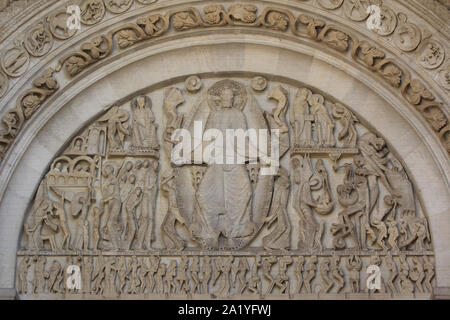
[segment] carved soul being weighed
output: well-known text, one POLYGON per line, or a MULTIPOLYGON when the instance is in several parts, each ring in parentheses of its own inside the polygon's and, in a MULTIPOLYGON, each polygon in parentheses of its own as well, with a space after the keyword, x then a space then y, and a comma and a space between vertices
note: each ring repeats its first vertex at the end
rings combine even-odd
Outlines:
POLYGON ((425 298, 431 296, 434 285, 434 257, 427 219, 406 170, 382 137, 368 129, 349 108, 310 89, 270 82, 259 76, 252 79, 201 79, 193 75, 184 83, 139 96, 120 106, 113 106, 69 143, 67 149, 54 160, 39 187, 24 226, 22 249, 18 252, 17 289, 22 299, 49 298, 74 296, 81 299, 100 297, 111 299, 129 296, 140 299, 190 296, 195 298, 268 297, 282 296, 288 299, 329 297, 342 298, 379 296, 388 299, 394 297, 425 298), (195 121, 202 121, 205 129, 217 129, 225 134, 227 129, 279 130, 281 166, 275 175, 261 175, 262 162, 250 163, 246 152, 246 164, 213 164, 204 162, 176 165, 170 161, 173 148, 180 140, 176 133, 179 128, 194 133, 195 121), (67 288, 65 271, 69 265, 80 266, 82 282, 81 290, 67 288), (380 266, 383 286, 377 290, 368 290, 366 283, 368 265, 380 266), (158 94, 164 99, 161 105, 152 105, 158 94))

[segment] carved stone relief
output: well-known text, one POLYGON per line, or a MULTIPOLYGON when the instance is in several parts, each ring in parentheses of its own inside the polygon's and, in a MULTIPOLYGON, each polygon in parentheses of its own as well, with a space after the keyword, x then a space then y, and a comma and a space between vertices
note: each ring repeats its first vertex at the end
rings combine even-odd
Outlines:
POLYGON ((438 74, 439 80, 440 85, 447 90, 450 90, 450 64, 448 61, 441 69, 438 74))
MULTIPOLYGON (((105 14, 105 5, 102 0, 86 0, 82 2, 80 7, 81 11, 81 22, 87 25, 92 25, 98 23, 102 19, 105 14)), ((118 8, 113 6, 117 0, 106 1, 109 2, 109 9, 114 8, 118 8)))
POLYGON ((345 0, 318 0, 318 3, 323 7, 327 9, 332 10, 336 9, 340 7, 344 1, 345 0))
MULTIPOLYGON (((69 53, 60 58, 54 69, 58 73, 64 68, 72 78, 89 67, 114 53, 116 49, 125 49, 139 42, 153 39, 164 35, 169 32, 181 32, 198 28, 234 26, 247 27, 260 27, 279 32, 291 32, 294 36, 310 38, 343 54, 351 53, 351 58, 359 63, 361 59, 367 68, 376 72, 382 80, 394 87, 399 89, 408 102, 415 106, 405 93, 411 82, 420 80, 411 78, 411 74, 381 50, 364 40, 359 41, 355 36, 338 25, 334 25, 305 13, 301 13, 297 16, 289 10, 266 7, 262 10, 256 5, 247 5, 236 3, 227 7, 220 5, 211 5, 198 8, 193 7, 168 11, 164 13, 153 13, 137 18, 136 23, 127 24, 117 27, 105 34, 99 35, 81 45, 80 49, 69 53)), ((431 70, 440 66, 445 58, 444 48, 435 40, 427 38, 427 45, 419 46, 422 40, 421 31, 416 25, 407 21, 407 16, 403 13, 398 13, 398 21, 393 11, 382 5, 382 15, 381 28, 374 30, 385 37, 393 32, 392 40, 400 50, 408 52, 421 48, 420 54, 416 55, 418 63, 431 70)), ((75 34, 76 30, 68 30, 66 23, 68 16, 63 9, 58 9, 46 18, 51 33, 26 34, 26 38, 41 38, 38 42, 34 41, 35 49, 29 48, 30 52, 38 50, 37 54, 42 54, 50 46, 48 42, 50 34, 60 40, 67 39, 75 34)), ((3 51, 0 61, 3 70, 10 77, 19 77, 25 73, 30 63, 30 56, 20 42, 3 51)), ((350 1, 322 0, 320 5, 327 7, 326 3, 338 7, 345 3, 345 14, 357 22, 367 19, 368 13, 363 10, 371 1, 350 1)), ((88 25, 100 22, 107 11, 102 0, 87 0, 82 2, 82 22, 88 25)), ((438 108, 445 124, 438 131, 425 110, 429 107, 426 101, 418 109, 436 132, 442 141, 443 146, 450 152, 450 139, 447 116, 440 104, 435 104, 434 109, 438 108)), ((15 138, 4 134, 7 129, 0 131, 0 162, 15 138)), ((445 67, 435 78, 443 88, 448 88, 445 67)), ((113 0, 110 4, 117 3, 116 7, 124 8, 127 2, 113 0)), ((16 110, 23 109, 23 101, 16 99, 16 110)), ((3 123, 8 124, 11 117, 9 111, 3 118, 3 123)), ((196 84, 193 77, 192 90, 196 92, 196 84)), ((141 1, 140 4, 150 4, 154 1, 141 1)), ((17 131, 21 130, 23 123, 19 124, 17 131)), ((1 85, 0 89, 5 90, 6 86, 1 85)))
MULTIPOLYGON (((23 229, 22 248, 18 253, 17 288, 22 298, 68 296, 86 299, 96 296, 112 299, 130 296, 138 299, 189 296, 203 298, 258 297, 262 298, 279 297, 294 299, 327 297, 344 298, 375 296, 388 299, 396 296, 430 298, 434 284, 434 257, 428 221, 404 167, 383 138, 369 129, 349 108, 310 89, 272 82, 262 77, 227 79, 202 79, 195 75, 176 85, 135 97, 122 105, 113 106, 70 142, 65 151, 54 160, 39 187, 23 229), (194 135, 199 121, 204 124, 200 131, 202 135, 210 128, 224 133, 230 129, 256 129, 279 130, 281 166, 274 175, 264 175, 262 170, 267 164, 259 158, 254 164, 246 150, 244 164, 220 164, 207 161, 174 163, 170 157, 180 139, 177 129, 185 129, 194 135), (366 285, 366 268, 371 265, 379 266, 382 276, 383 288, 369 291, 366 285), (82 282, 81 291, 66 287, 68 265, 80 265, 82 282)), ((202 141, 203 150, 208 149, 208 142, 202 141)))
POLYGON ((25 41, 25 46, 28 52, 33 56, 38 57, 42 56, 46 54, 51 50, 53 43, 53 37, 50 31, 45 28, 43 24, 38 24, 31 29, 28 33, 28 35, 25 41))
POLYGON ((397 47, 402 50, 408 52, 416 49, 419 44, 421 40, 421 33, 418 27, 414 24, 407 22, 407 18, 405 14, 401 13, 398 16, 399 21, 399 25, 394 35, 394 42, 397 47))
POLYGON ((4 72, 9 76, 14 77, 18 77, 24 74, 28 68, 30 61, 30 57, 28 53, 23 46, 21 42, 16 42, 15 46, 8 50, 4 51, 0 58, 0 63, 4 72))
POLYGON ((113 13, 118 14, 122 13, 126 11, 130 8, 133 3, 133 0, 104 0, 105 5, 107 10, 113 13))
POLYGON ((51 32, 54 37, 61 40, 65 40, 73 36, 77 31, 75 28, 71 29, 67 26, 67 22, 70 15, 66 11, 65 9, 61 9, 52 13, 47 19, 49 26, 51 32))
POLYGON ((383 5, 383 6, 379 7, 381 8, 380 14, 381 14, 380 28, 375 28, 375 32, 382 36, 387 36, 393 33, 397 25, 397 17, 394 11, 388 7, 383 5))
POLYGON ((431 69, 435 69, 439 67, 443 62, 445 58, 445 52, 441 44, 436 41, 432 40, 428 40, 422 44, 418 52, 419 62, 424 68, 431 69))
POLYGON ((0 97, 2 97, 4 95, 8 88, 9 81, 7 76, 2 72, 0 72, 0 97))

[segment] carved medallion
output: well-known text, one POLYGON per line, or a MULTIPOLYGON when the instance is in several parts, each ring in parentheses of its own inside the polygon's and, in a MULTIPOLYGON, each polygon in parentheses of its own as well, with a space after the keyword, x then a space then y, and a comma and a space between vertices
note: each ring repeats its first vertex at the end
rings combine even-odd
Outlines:
POLYGON ((201 88, 202 84, 201 79, 197 76, 192 76, 188 78, 187 78, 185 82, 185 86, 187 91, 193 93, 197 92, 201 88))
POLYGON ((50 31, 54 37, 58 39, 63 40, 67 39, 73 36, 77 31, 76 29, 71 29, 67 26, 67 22, 70 16, 65 9, 61 9, 56 11, 49 16, 47 20, 48 22, 50 31))
POLYGON ((362 21, 366 19, 369 15, 369 13, 367 9, 370 5, 370 1, 368 0, 345 0, 343 8, 346 16, 352 20, 355 21, 362 21))
POLYGON ((5 94, 8 89, 9 80, 7 76, 2 72, 0 72, 0 97, 1 97, 5 94))
POLYGON ((102 0, 87 0, 83 1, 80 7, 81 11, 81 22, 84 24, 88 25, 92 25, 97 23, 101 21, 105 14, 106 9, 104 4, 102 0))
POLYGON ((398 16, 399 22, 399 26, 397 27, 393 37, 395 45, 400 49, 407 52, 411 51, 417 48, 421 40, 421 33, 419 29, 416 25, 407 22, 407 18, 405 14, 399 12, 398 16))
POLYGON ((342 4, 344 0, 318 0, 318 3, 323 7, 326 9, 333 10, 339 8, 342 4))
POLYGON ((43 24, 38 24, 28 31, 24 43, 27 50, 31 55, 36 57, 40 57, 48 53, 51 49, 53 45, 53 37, 50 31, 45 28, 43 24))
POLYGON ((258 76, 254 78, 253 77, 251 84, 252 88, 256 91, 264 91, 267 87, 268 83, 266 79, 264 77, 258 76))
POLYGON ((30 62, 30 57, 28 53, 20 42, 16 42, 15 46, 9 49, 7 49, 2 53, 0 62, 4 72, 8 75, 12 77, 19 77, 24 74, 27 70, 30 62))
POLYGON ((450 64, 447 64, 443 69, 439 71, 438 76, 439 74, 439 84, 444 88, 447 90, 450 90, 450 64))
POLYGON ((122 13, 126 11, 130 8, 133 3, 133 0, 104 0, 105 5, 107 10, 113 13, 118 14, 122 13))
POLYGON ((445 58, 445 52, 441 44, 434 40, 427 40, 421 47, 418 53, 418 58, 420 65, 427 69, 435 69, 439 67, 443 62, 445 58))
POLYGON ((257 7, 253 5, 247 4, 232 4, 228 9, 228 14, 231 20, 232 21, 236 24, 250 24, 255 22, 257 18, 257 7))
POLYGON ((380 9, 381 19, 379 28, 375 28, 374 31, 378 34, 382 36, 387 36, 393 33, 397 25, 397 17, 394 11, 390 8, 386 6, 381 6, 380 9))
POLYGON ((143 4, 145 5, 154 3, 158 1, 159 0, 136 0, 138 3, 143 4))

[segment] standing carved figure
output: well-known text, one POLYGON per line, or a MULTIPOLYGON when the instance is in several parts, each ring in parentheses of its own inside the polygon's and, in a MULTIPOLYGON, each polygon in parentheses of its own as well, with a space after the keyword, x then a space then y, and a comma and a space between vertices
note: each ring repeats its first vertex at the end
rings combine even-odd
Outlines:
POLYGON ((91 292, 91 286, 93 267, 94 267, 93 262, 93 257, 87 257, 83 263, 82 266, 81 270, 82 274, 82 292, 85 294, 90 294, 91 292))
POLYGON ((252 264, 251 275, 248 284, 248 290, 253 293, 261 295, 262 291, 262 283, 260 277, 258 273, 259 268, 261 265, 261 257, 256 255, 253 265, 252 264))
POLYGON ((18 294, 26 294, 28 291, 28 282, 27 278, 29 269, 32 263, 32 258, 28 257, 24 257, 20 263, 18 269, 17 274, 18 272, 18 294))
POLYGON ((247 285, 246 275, 249 269, 248 261, 245 257, 241 257, 237 259, 238 263, 235 280, 233 281, 236 286, 236 284, 237 280, 239 282, 238 293, 243 294, 244 291, 247 285))
POLYGON ((124 150, 124 142, 125 136, 131 135, 130 134, 128 126, 124 124, 129 120, 129 113, 126 111, 121 109, 117 106, 113 106, 105 115, 98 120, 98 122, 107 122, 108 134, 108 141, 110 150, 124 150))
POLYGON ((314 120, 314 116, 310 112, 309 101, 312 94, 310 90, 303 88, 297 91, 294 102, 293 107, 289 110, 291 110, 290 119, 291 125, 294 129, 294 138, 295 136, 294 145, 301 147, 312 147, 314 144, 312 137, 312 124, 314 120))
POLYGON ((143 171, 142 175, 145 177, 143 187, 141 206, 141 213, 138 220, 138 227, 135 245, 135 249, 150 249, 151 243, 154 239, 153 224, 155 213, 157 190, 157 181, 158 163, 156 160, 150 161, 146 160, 143 165, 143 171))
POLYGON ((142 199, 142 191, 141 187, 136 187, 132 192, 126 201, 124 205, 125 205, 126 218, 125 231, 123 246, 124 249, 132 249, 132 244, 135 238, 136 234, 136 223, 137 225, 136 210, 137 206, 139 205, 142 199))
POLYGON ((296 258, 295 257, 294 268, 294 277, 295 275, 297 286, 296 284, 295 294, 300 294, 303 286, 303 278, 304 264, 305 260, 304 256, 300 256, 296 258))
POLYGON ((400 290, 401 294, 413 294, 414 290, 414 285, 411 281, 409 277, 410 277, 410 267, 406 257, 403 253, 399 255, 400 267, 400 274, 398 279, 398 283, 400 290))
POLYGON ((114 167, 110 164, 106 164, 103 169, 103 181, 102 188, 103 202, 105 209, 105 216, 106 224, 103 230, 104 235, 106 235, 112 246, 112 248, 117 250, 119 247, 120 234, 124 231, 123 221, 122 223, 119 218, 121 206, 120 194, 120 190, 117 177, 115 176, 114 167))
POLYGON ((269 251, 278 249, 287 250, 290 246, 291 225, 289 219, 286 206, 287 207, 290 189, 289 173, 284 168, 280 168, 278 172, 278 178, 275 183, 273 200, 271 210, 268 217, 265 220, 269 228, 276 222, 275 226, 268 235, 263 238, 263 243, 264 249, 269 251))
POLYGON ((393 251, 399 251, 399 246, 398 248, 397 240, 399 236, 399 231, 397 226, 397 222, 393 219, 392 218, 388 218, 388 220, 386 220, 386 224, 388 225, 388 243, 393 251))
POLYGON ((91 214, 93 222, 92 225, 92 231, 91 229, 92 235, 91 237, 92 241, 92 249, 96 251, 97 250, 99 249, 100 239, 101 218, 104 212, 104 208, 101 206, 95 206, 95 205, 91 207, 91 214))
POLYGON ((153 293, 155 284, 155 279, 154 277, 156 273, 158 270, 160 262, 160 257, 156 256, 151 256, 150 259, 150 268, 146 275, 148 290, 149 288, 149 293, 153 293))
POLYGON ((329 275, 330 269, 330 259, 326 257, 320 262, 319 267, 319 271, 321 276, 322 282, 324 285, 323 291, 326 293, 330 291, 334 284, 329 275))
POLYGON ((132 256, 132 260, 128 274, 130 282, 129 288, 128 291, 129 294, 138 294, 140 286, 139 271, 138 269, 142 266, 141 265, 137 257, 136 256, 132 256))
POLYGON ((434 267, 433 263, 429 260, 428 261, 428 257, 424 256, 423 255, 424 267, 426 273, 426 277, 424 281, 424 284, 429 293, 431 293, 433 292, 432 283, 431 283, 433 278, 434 278, 435 273, 434 271, 434 267))
POLYGON ((116 285, 115 283, 117 268, 115 264, 115 259, 111 258, 107 258, 105 262, 104 267, 104 295, 107 297, 112 297, 116 295, 116 285))
POLYGON ((386 266, 389 272, 389 278, 387 282, 387 284, 392 294, 394 294, 398 292, 398 291, 395 285, 395 279, 397 278, 398 274, 397 267, 391 255, 385 256, 385 260, 386 266))
POLYGON ((269 290, 272 288, 275 282, 275 280, 271 274, 272 265, 276 263, 277 262, 277 258, 273 256, 272 257, 264 258, 262 263, 263 271, 263 275, 269 282, 269 289, 266 294, 270 294, 269 290))
POLYGON ((317 135, 317 145, 320 147, 331 147, 335 145, 334 130, 334 122, 331 118, 329 114, 327 109, 324 104, 324 98, 320 95, 314 94, 310 97, 309 102, 311 106, 311 113, 315 119, 315 131, 317 135))
POLYGON ((344 279, 344 273, 341 267, 340 266, 340 257, 337 255, 333 255, 331 258, 331 263, 330 267, 331 275, 334 281, 337 286, 336 293, 338 293, 341 291, 345 284, 344 279))
POLYGON ((312 250, 310 249, 318 250, 322 249, 321 239, 323 234, 323 221, 320 225, 314 218, 312 208, 316 206, 316 204, 312 198, 310 180, 313 174, 309 157, 296 156, 292 161, 293 179, 294 183, 293 192, 293 206, 299 215, 299 234, 298 249, 312 250))
POLYGON ((220 277, 220 286, 217 292, 219 297, 228 297, 230 289, 230 273, 232 266, 233 260, 233 256, 227 256, 229 257, 219 258, 214 260, 215 264, 215 272, 213 284, 215 284, 220 277))
POLYGON ((317 256, 311 256, 305 266, 305 273, 306 271, 304 282, 305 288, 307 293, 309 294, 313 293, 313 288, 311 283, 314 278, 316 277, 317 267, 317 263, 318 261, 317 256))
POLYGON ((415 286, 417 289, 419 293, 424 293, 422 283, 425 277, 424 268, 419 259, 419 257, 413 257, 412 260, 413 266, 411 271, 410 272, 410 278, 415 282, 415 286))
POLYGON ((200 269, 199 266, 199 258, 198 256, 194 256, 192 259, 192 262, 190 266, 189 267, 189 273, 191 277, 193 284, 194 284, 192 289, 189 290, 191 294, 201 293, 200 292, 200 286, 198 274, 200 269))
POLYGON ((35 256, 33 259, 34 263, 34 276, 32 284, 33 286, 32 293, 43 293, 44 291, 46 278, 48 278, 48 274, 45 269, 46 261, 47 263, 47 258, 44 256, 38 256, 40 257, 35 256))
POLYGON ((211 259, 208 255, 203 257, 203 262, 201 268, 201 277, 202 293, 205 294, 209 294, 209 283, 211 278, 212 272, 211 259))
POLYGON ((104 269, 105 265, 105 260, 102 254, 101 254, 97 257, 96 262, 94 274, 92 278, 93 281, 94 279, 93 288, 93 293, 96 295, 103 294, 104 289, 102 285, 103 282, 105 277, 104 269))
POLYGON ((120 256, 117 261, 116 264, 117 271, 118 285, 118 289, 117 291, 119 296, 125 292, 126 281, 128 277, 128 273, 127 264, 125 256, 120 256))
POLYGON ((183 120, 183 115, 177 115, 177 107, 185 101, 183 96, 179 89, 175 88, 170 88, 164 91, 164 96, 165 96, 163 109, 166 117, 166 128, 164 134, 164 141, 170 144, 169 145, 173 143, 172 138, 174 131, 180 127, 183 120))
POLYGON ((163 276, 165 275, 167 265, 164 263, 160 263, 158 267, 158 269, 155 276, 155 280, 156 292, 158 294, 163 294, 164 292, 163 276))
POLYGON ((316 162, 315 169, 315 173, 312 178, 311 189, 313 191, 318 191, 319 195, 315 202, 314 212, 323 215, 327 215, 332 211, 334 207, 334 203, 332 199, 331 192, 331 187, 329 181, 328 174, 324 163, 322 159, 320 159, 316 162))
POLYGON ((349 282, 352 294, 353 293, 359 293, 360 291, 360 272, 362 268, 362 263, 361 259, 357 256, 353 255, 346 260, 346 265, 349 272, 349 282))
MULTIPOLYGON (((177 273, 177 263, 176 260, 171 260, 164 276, 164 281, 166 284, 166 292, 167 294, 171 294, 176 292, 176 285, 174 281, 174 279, 177 273)), ((179 270, 178 270, 179 273, 181 271, 179 270)))
POLYGON ((170 248, 172 243, 175 248, 179 250, 183 250, 185 245, 183 240, 178 234, 175 228, 176 223, 185 224, 185 221, 181 214, 177 204, 176 186, 175 185, 174 175, 169 175, 171 176, 163 178, 161 185, 161 189, 167 194, 168 204, 168 210, 161 226, 162 239, 164 244, 166 248, 170 248), (167 243, 165 237, 169 239, 171 243, 167 243))
POLYGON ((188 264, 189 261, 187 256, 182 256, 181 259, 177 274, 176 279, 178 283, 178 293, 183 293, 187 294, 188 290, 189 290, 189 286, 187 274, 188 264))
POLYGON ((290 294, 290 282, 289 277, 287 274, 287 270, 289 265, 293 263, 293 260, 291 256, 285 256, 279 259, 279 272, 273 284, 269 289, 268 293, 269 293, 273 290, 274 286, 278 287, 280 290, 281 294, 290 294))
POLYGON ((51 265, 50 269, 48 273, 47 290, 50 293, 58 293, 59 289, 57 281, 58 277, 64 270, 62 270, 61 264, 56 260, 54 260, 51 265))
POLYGON ((139 96, 133 100, 131 104, 131 108, 133 116, 132 124, 132 149, 148 149, 159 150, 160 147, 158 143, 157 138, 156 131, 158 126, 155 123, 155 117, 152 110, 152 103, 149 97, 145 96, 139 96))
POLYGON ((333 105, 332 115, 335 119, 339 120, 342 128, 338 135, 338 140, 343 142, 343 146, 349 148, 355 148, 357 141, 357 132, 355 128, 355 124, 358 120, 353 113, 341 104, 337 103, 333 105))
POLYGON ((70 244, 71 236, 71 232, 70 232, 64 207, 64 192, 61 197, 61 200, 59 204, 57 203, 53 203, 52 212, 54 217, 58 218, 58 223, 63 235, 63 239, 61 247, 63 249, 70 250, 71 248, 70 244))

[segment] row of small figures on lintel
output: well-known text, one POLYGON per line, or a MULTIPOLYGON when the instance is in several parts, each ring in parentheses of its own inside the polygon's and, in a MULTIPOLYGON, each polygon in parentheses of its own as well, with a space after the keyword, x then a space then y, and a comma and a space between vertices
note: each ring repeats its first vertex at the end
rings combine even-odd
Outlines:
POLYGON ((142 257, 132 256, 69 256, 65 258, 65 267, 58 258, 51 258, 51 263, 46 256, 25 256, 19 258, 17 287, 19 294, 64 294, 68 293, 98 295, 106 297, 119 297, 123 295, 143 295, 147 294, 168 295, 211 295, 219 297, 228 297, 232 295, 264 295, 321 294, 365 293, 370 292, 395 294, 432 293, 432 282, 435 274, 433 262, 429 256, 407 256, 402 254, 396 257, 390 255, 365 257, 355 255, 345 256, 274 256, 262 257, 258 255, 249 259, 242 256, 231 256, 221 257, 201 256, 169 258, 157 256, 142 257), (379 278, 378 287, 370 287, 368 279, 372 274, 374 279, 379 278), (28 278, 30 265, 34 265, 30 283, 28 278))

